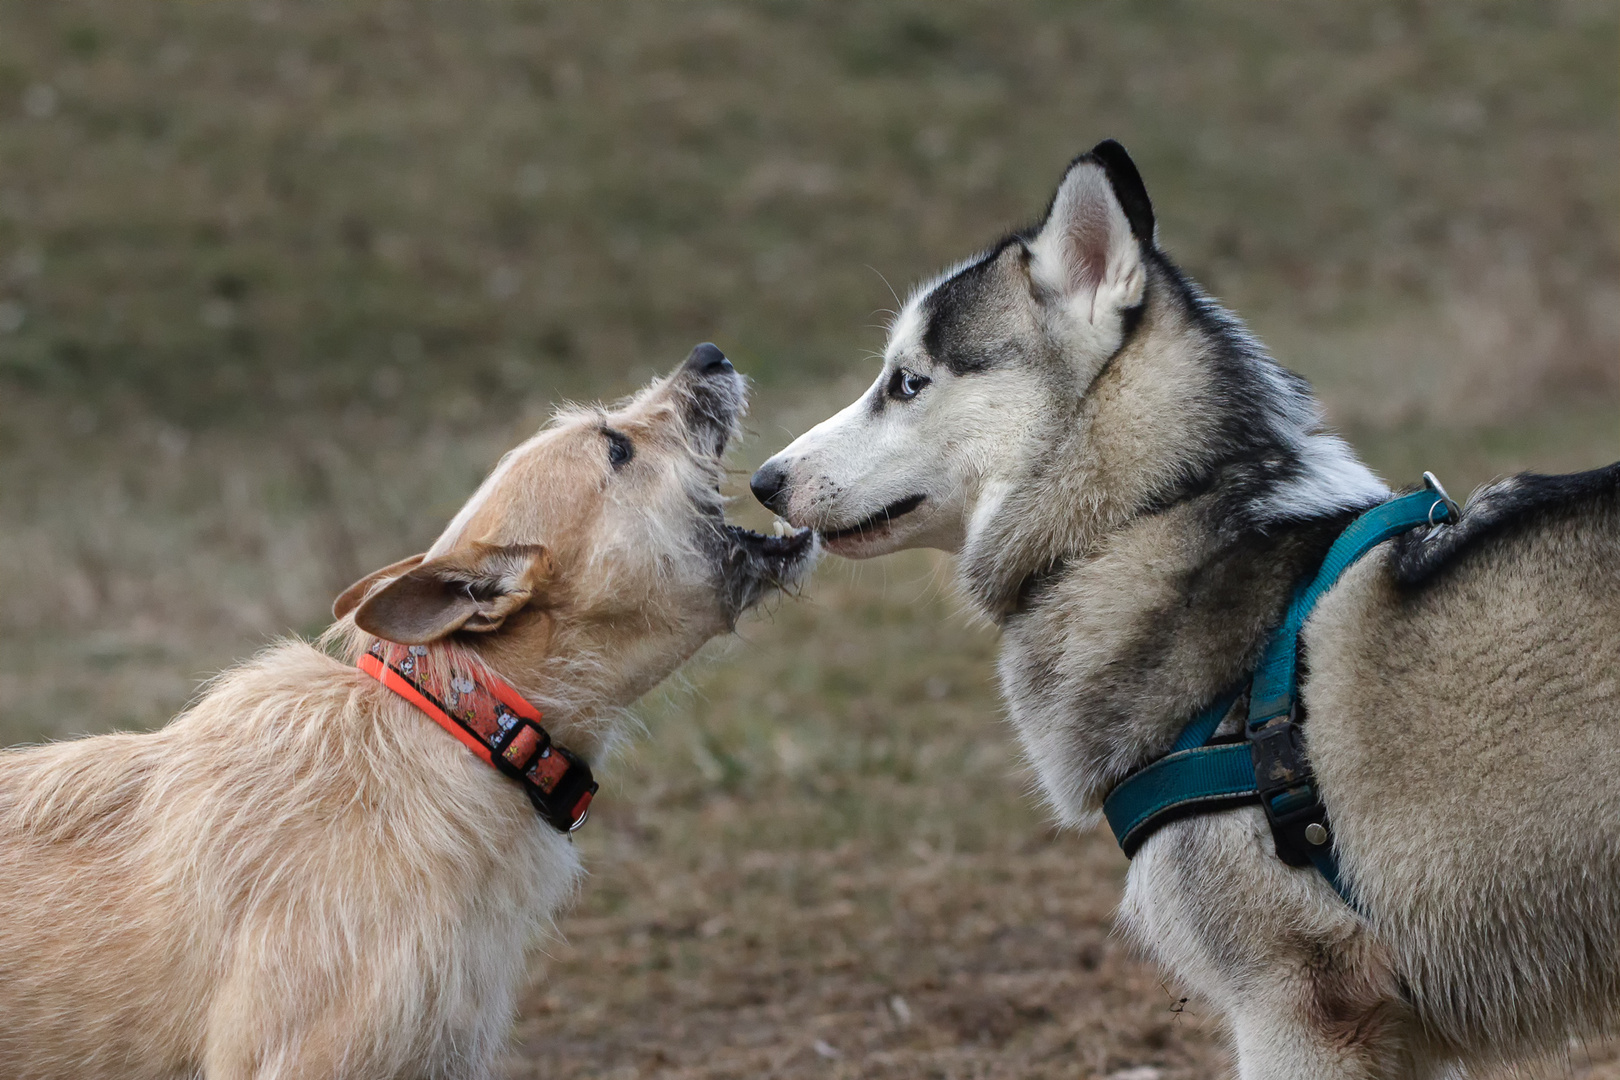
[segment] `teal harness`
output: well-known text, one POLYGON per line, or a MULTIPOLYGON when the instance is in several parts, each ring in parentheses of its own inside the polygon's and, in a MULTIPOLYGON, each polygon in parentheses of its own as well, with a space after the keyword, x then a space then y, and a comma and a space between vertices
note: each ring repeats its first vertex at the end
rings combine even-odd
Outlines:
POLYGON ((1149 835, 1171 820, 1241 805, 1261 804, 1271 827, 1279 857, 1292 866, 1314 866, 1348 903, 1349 896, 1340 876, 1320 791, 1304 751, 1297 681, 1298 635, 1320 599, 1356 561, 1379 543, 1424 524, 1434 527, 1456 520, 1460 511, 1431 473, 1424 474, 1425 488, 1384 503, 1362 514, 1334 541, 1316 575, 1295 594, 1279 627, 1273 631, 1248 686, 1249 703, 1243 741, 1208 745, 1242 691, 1242 686, 1221 696, 1183 728, 1169 754, 1123 779, 1106 798, 1103 811, 1124 853, 1132 857, 1149 835))

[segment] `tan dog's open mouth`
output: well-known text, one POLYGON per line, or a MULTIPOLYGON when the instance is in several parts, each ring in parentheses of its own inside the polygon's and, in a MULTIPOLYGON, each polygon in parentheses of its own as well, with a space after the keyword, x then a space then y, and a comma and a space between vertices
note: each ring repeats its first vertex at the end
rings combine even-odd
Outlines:
MULTIPOLYGON (((733 618, 762 599, 768 592, 791 587, 800 580, 813 562, 818 546, 814 532, 805 527, 783 536, 766 535, 725 521, 717 487, 714 513, 718 554, 728 609, 733 618)), ((721 351, 711 343, 697 345, 672 378, 672 388, 685 396, 686 426, 695 451, 711 454, 718 467, 746 407, 747 383, 721 351)))
POLYGON ((767 536, 727 522, 724 527, 727 547, 723 560, 723 572, 733 613, 739 613, 756 603, 768 590, 789 588, 799 581, 812 563, 818 546, 812 530, 802 529, 785 536, 767 536))

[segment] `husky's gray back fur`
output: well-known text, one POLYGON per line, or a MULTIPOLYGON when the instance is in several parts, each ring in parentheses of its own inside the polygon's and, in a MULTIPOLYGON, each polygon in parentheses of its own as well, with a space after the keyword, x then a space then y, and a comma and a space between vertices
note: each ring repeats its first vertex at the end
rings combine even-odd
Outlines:
MULTIPOLYGON (((1389 492, 1322 423, 1308 384, 1275 363, 1241 325, 1180 272, 1158 245, 1151 204, 1124 149, 1107 142, 1071 164, 1045 217, 918 290, 898 313, 878 379, 864 396, 778 453, 755 477, 755 493, 795 524, 818 528, 831 551, 861 558, 912 545, 955 550, 966 598, 1005 632, 999 673, 1011 720, 1057 816, 1089 824, 1118 780, 1167 752, 1189 716, 1246 676, 1295 588, 1347 522, 1389 492)), ((1316 874, 1278 861, 1264 817, 1253 807, 1176 822, 1149 838, 1132 864, 1122 918, 1148 950, 1231 1019, 1244 1077, 1431 1076, 1447 1062, 1527 1054, 1611 1022, 1620 962, 1620 469, 1574 479, 1520 478, 1477 499, 1460 522, 1433 539, 1407 538, 1369 554, 1323 602, 1304 637, 1309 750, 1324 786, 1343 869, 1365 913, 1358 916, 1316 874)))

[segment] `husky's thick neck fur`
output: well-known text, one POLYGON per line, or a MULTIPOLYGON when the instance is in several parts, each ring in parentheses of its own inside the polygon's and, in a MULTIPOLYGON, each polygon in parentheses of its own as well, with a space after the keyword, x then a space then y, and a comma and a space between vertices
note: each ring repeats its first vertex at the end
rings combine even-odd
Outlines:
MULTIPOLYGON (((1022 476, 1008 479, 975 509, 959 566, 967 592, 986 615, 999 620, 1016 611, 1021 584, 1061 560, 1084 555, 1103 536, 1133 519, 1200 496, 1209 497, 1212 522, 1228 537, 1324 518, 1336 518, 1382 499, 1387 490, 1341 439, 1321 429, 1322 414, 1305 381, 1277 364, 1239 322, 1176 268, 1158 248, 1144 246, 1144 296, 1139 306, 1124 313, 1120 343, 1064 411, 1045 414, 1049 425, 1022 476)), ((924 308, 938 304, 938 286, 910 302, 924 308)), ((951 293, 961 288, 958 277, 942 286, 951 293)))

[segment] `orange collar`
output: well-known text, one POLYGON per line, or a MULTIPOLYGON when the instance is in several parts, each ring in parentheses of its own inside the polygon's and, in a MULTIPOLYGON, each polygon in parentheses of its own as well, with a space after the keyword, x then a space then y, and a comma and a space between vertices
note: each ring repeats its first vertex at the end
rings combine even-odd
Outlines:
POLYGON ((360 657, 357 666, 429 716, 470 749, 480 759, 521 784, 542 818, 565 834, 584 824, 597 786, 587 762, 552 741, 540 722, 543 716, 506 681, 477 665, 457 671, 455 653, 419 645, 407 646, 378 640, 360 657))

